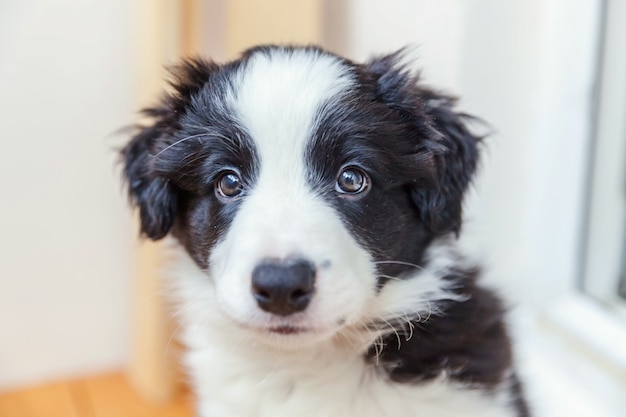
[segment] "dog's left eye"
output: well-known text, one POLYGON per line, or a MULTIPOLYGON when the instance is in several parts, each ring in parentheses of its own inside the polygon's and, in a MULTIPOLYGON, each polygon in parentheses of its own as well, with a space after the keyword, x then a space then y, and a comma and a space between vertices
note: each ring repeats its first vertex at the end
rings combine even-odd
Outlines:
POLYGON ((222 197, 229 198, 233 198, 239 196, 243 193, 243 185, 241 180, 237 173, 230 171, 226 171, 219 176, 215 184, 216 193, 222 197))
POLYGON ((369 179, 366 173, 360 169, 355 167, 345 167, 340 173, 337 179, 335 188, 337 192, 344 194, 358 194, 366 191, 369 187, 369 179))

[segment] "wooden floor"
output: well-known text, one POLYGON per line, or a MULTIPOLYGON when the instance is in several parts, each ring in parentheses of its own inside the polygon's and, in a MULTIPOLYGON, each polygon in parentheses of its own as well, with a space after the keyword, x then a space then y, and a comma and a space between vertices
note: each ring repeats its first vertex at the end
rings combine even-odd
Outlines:
POLYGON ((193 412, 189 401, 181 400, 176 403, 160 407, 148 405, 140 399, 130 387, 122 373, 114 373, 82 379, 60 382, 14 392, 0 393, 0 417, 193 417, 193 412))

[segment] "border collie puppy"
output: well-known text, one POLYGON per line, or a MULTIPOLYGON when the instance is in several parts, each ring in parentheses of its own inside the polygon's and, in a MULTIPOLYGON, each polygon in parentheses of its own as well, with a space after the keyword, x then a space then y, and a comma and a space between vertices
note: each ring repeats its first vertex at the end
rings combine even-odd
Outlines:
POLYGON ((222 65, 199 59, 188 59, 174 69, 171 88, 158 105, 143 111, 153 122, 140 127, 121 153, 130 196, 139 209, 142 234, 155 241, 171 234, 181 254, 176 274, 168 290, 177 306, 187 351, 184 359, 198 403, 199 417, 450 417, 454 416, 519 417, 529 416, 514 369, 501 300, 478 283, 479 269, 460 255, 455 243, 462 222, 462 199, 476 169, 480 139, 467 128, 469 117, 455 110, 455 100, 423 86, 404 63, 401 51, 361 65, 314 47, 261 46, 246 51, 238 60, 222 65))

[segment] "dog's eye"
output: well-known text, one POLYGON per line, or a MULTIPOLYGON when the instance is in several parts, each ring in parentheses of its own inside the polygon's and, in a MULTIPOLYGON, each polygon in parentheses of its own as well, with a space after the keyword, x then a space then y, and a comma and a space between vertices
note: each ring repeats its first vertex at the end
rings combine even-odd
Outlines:
POLYGON ((237 173, 232 171, 228 171, 221 174, 218 178, 215 184, 215 188, 218 195, 227 198, 233 198, 238 196, 242 194, 243 190, 243 185, 240 178, 237 173))
POLYGON ((344 194, 358 194, 367 190, 369 186, 369 180, 366 174, 361 169, 354 167, 345 167, 340 173, 337 179, 335 188, 337 192, 344 194))

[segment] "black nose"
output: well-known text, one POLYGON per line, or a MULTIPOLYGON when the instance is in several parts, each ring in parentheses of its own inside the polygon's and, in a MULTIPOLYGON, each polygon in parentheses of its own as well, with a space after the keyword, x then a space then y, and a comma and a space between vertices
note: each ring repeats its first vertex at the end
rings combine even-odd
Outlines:
POLYGON ((315 268, 311 263, 305 260, 292 260, 287 262, 276 261, 267 261, 257 266, 252 273, 252 293, 261 309, 278 315, 285 316, 304 310, 308 305, 313 295, 315 278, 315 268))

